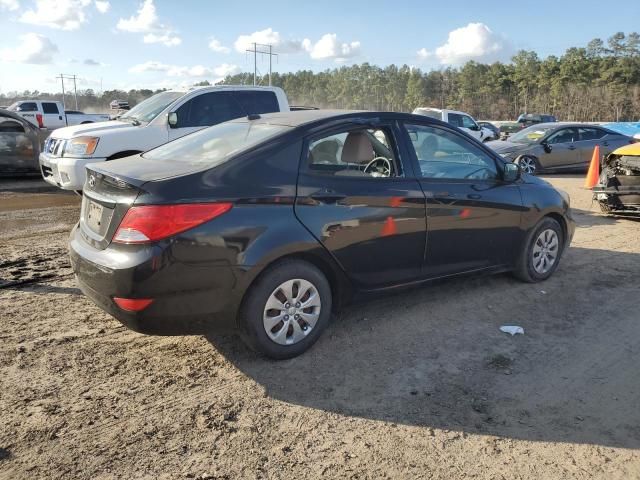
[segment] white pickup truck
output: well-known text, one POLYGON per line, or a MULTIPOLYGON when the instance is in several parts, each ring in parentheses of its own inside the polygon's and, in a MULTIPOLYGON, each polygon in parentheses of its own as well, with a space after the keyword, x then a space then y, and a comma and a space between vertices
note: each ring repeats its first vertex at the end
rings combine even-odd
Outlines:
POLYGON ((76 111, 65 111, 61 102, 55 101, 27 100, 14 102, 7 110, 15 112, 37 127, 44 128, 52 130, 67 126, 108 121, 111 117, 107 114, 87 114, 76 111))
POLYGON ((159 93, 145 100, 113 121, 91 125, 82 125, 55 130, 46 141, 39 158, 43 178, 49 183, 66 190, 82 190, 85 179, 85 165, 135 155, 206 127, 252 114, 289 111, 288 100, 283 90, 275 87, 215 86, 211 87, 199 87, 189 90, 170 90, 159 93))
POLYGON ((413 110, 413 114, 423 115, 443 121, 459 128, 478 140, 482 142, 486 142, 493 139, 493 132, 486 128, 480 127, 472 116, 464 112, 426 107, 420 107, 413 110))

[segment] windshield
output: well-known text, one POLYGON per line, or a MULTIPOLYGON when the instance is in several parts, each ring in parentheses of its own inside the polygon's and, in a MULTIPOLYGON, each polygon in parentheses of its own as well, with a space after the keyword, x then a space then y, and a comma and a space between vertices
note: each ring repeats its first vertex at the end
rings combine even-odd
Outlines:
POLYGON ((14 102, 14 103, 10 105, 7 109, 9 111, 17 111, 17 107, 19 106, 19 102, 14 102))
POLYGON ((550 131, 557 127, 540 127, 536 125, 524 129, 510 136, 508 140, 513 143, 527 144, 531 144, 538 143, 540 139, 546 135, 550 131))
POLYGON ((184 162, 194 165, 205 165, 213 167, 222 163, 232 156, 242 152, 266 140, 290 129, 291 127, 279 125, 259 124, 248 122, 228 122, 204 129, 163 145, 144 154, 142 157, 161 161, 184 162))
POLYGON ((178 98, 184 95, 184 92, 167 91, 155 95, 145 100, 131 109, 119 118, 125 119, 129 118, 143 122, 150 122, 155 118, 169 105, 178 98))

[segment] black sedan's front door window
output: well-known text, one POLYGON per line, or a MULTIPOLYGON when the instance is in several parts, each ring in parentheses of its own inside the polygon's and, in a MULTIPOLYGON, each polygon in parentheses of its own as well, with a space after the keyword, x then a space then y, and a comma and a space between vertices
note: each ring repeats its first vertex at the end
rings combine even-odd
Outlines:
POLYGON ((427 244, 425 268, 425 276, 434 277, 511 263, 522 241, 520 226, 522 202, 518 184, 502 182, 499 168, 502 164, 483 148, 464 136, 452 130, 426 125, 407 124, 406 131, 419 171, 421 185, 427 199, 427 244))

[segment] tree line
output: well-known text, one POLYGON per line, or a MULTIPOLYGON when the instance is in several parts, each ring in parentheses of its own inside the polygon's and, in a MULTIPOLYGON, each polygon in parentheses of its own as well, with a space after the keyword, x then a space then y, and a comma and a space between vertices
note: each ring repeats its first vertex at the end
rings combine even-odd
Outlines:
MULTIPOLYGON (((465 111, 480 119, 504 120, 513 119, 522 113, 547 113, 567 121, 640 121, 640 34, 633 32, 627 35, 619 31, 605 41, 596 37, 584 47, 571 47, 560 57, 552 55, 542 59, 533 51, 522 50, 513 56, 510 63, 497 62, 486 64, 470 61, 459 67, 450 67, 426 72, 406 65, 381 67, 365 63, 314 72, 309 70, 273 74, 271 83, 284 89, 291 104, 343 109, 410 111, 419 106, 431 106, 465 111)), ((106 109, 112 99, 127 100, 132 105, 154 93, 150 90, 106 91, 99 96, 88 90, 80 92, 78 100, 80 109, 106 109)), ((252 85, 253 74, 241 73, 226 77, 222 83, 252 85)), ((53 95, 38 92, 23 92, 19 97, 57 98, 53 95)), ((10 103, 13 99, 0 94, 0 104, 10 103)), ((260 85, 268 85, 267 75, 258 78, 260 85)), ((197 85, 209 85, 208 80, 197 85)))

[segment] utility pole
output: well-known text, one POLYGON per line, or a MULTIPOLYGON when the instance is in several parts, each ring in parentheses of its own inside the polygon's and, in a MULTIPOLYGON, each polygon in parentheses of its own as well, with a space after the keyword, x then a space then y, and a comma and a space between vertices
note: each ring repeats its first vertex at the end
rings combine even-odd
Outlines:
POLYGON ((65 97, 64 79, 68 79, 73 80, 75 105, 76 111, 78 108, 77 90, 76 81, 77 77, 74 73, 74 75, 63 74, 61 73, 58 78, 60 78, 62 86, 63 102, 62 100, 63 106, 66 110, 65 97))
POLYGON ((260 44, 253 42, 253 49, 247 49, 246 51, 254 54, 254 80, 253 82, 254 86, 257 85, 257 54, 269 55, 269 87, 272 83, 272 57, 279 55, 272 52, 272 44, 260 44), (268 48, 268 51, 264 50, 258 50, 258 47, 264 47, 268 48))
POLYGON ((76 76, 74 73, 73 77, 74 89, 75 107, 76 112, 78 109, 77 89, 76 86, 76 76))
POLYGON ((66 110, 65 101, 65 95, 64 82, 64 78, 63 74, 60 74, 59 78, 61 79, 62 87, 62 96, 63 94, 62 100, 63 106, 63 110, 66 110))

